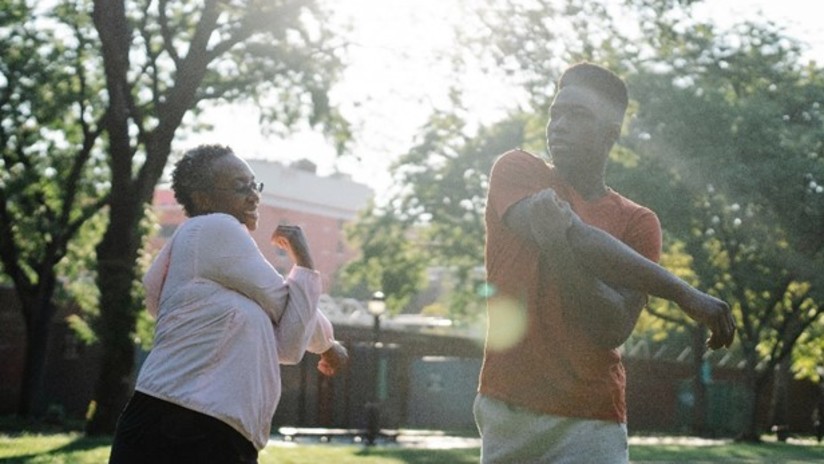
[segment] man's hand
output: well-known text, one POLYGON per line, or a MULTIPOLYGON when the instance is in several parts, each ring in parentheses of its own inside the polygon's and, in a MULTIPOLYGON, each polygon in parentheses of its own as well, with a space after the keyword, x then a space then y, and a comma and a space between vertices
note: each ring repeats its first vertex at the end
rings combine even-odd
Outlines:
POLYGON ((572 224, 574 214, 571 209, 568 203, 560 199, 553 189, 545 189, 530 197, 528 204, 532 238, 538 243, 546 246, 555 241, 560 237, 565 237, 566 231, 572 224))
POLYGON ((713 350, 730 346, 734 338, 735 332, 735 322, 728 304, 724 301, 694 289, 683 300, 677 302, 686 314, 698 322, 706 325, 711 331, 711 335, 707 343, 708 347, 713 350))
POLYGON ((332 347, 321 354, 317 367, 320 372, 327 376, 333 376, 340 372, 348 366, 349 360, 348 351, 339 342, 335 341, 332 347))

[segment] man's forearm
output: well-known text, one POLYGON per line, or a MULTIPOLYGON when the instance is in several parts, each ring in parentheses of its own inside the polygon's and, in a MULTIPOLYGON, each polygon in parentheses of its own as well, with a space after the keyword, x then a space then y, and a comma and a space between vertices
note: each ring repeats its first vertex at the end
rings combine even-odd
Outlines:
MULTIPOLYGON (((591 275, 614 289, 626 289, 663 298, 675 302, 692 318, 709 326, 713 334, 708 344, 713 349, 731 345, 734 336, 735 324, 728 304, 694 288, 656 263, 646 258, 608 233, 584 223, 571 211, 566 203, 559 201, 551 189, 547 189, 512 206, 505 216, 505 223, 524 239, 536 242, 543 252, 559 244, 566 247, 577 263, 591 275)), ((634 321, 638 314, 629 318, 634 321)))
POLYGON ((694 291, 691 286, 661 266, 643 256, 608 233, 584 223, 576 216, 567 232, 567 241, 581 264, 591 273, 604 281, 616 286, 628 288, 676 302, 683 301, 690 292, 694 291))
POLYGON ((549 254, 542 259, 542 267, 558 277, 560 294, 565 318, 589 334, 593 341, 600 346, 607 348, 619 347, 631 334, 638 317, 646 302, 645 296, 637 291, 618 291, 592 275, 589 271, 579 264, 570 246, 565 243, 548 250, 549 254))
POLYGON ((545 276, 552 275, 557 276, 565 318, 588 333, 595 343, 603 347, 614 348, 621 345, 631 333, 638 316, 646 301, 645 296, 634 292, 620 292, 606 284, 585 268, 568 241, 566 230, 577 216, 563 203, 563 210, 557 211, 543 207, 540 203, 541 199, 533 197, 515 205, 508 221, 530 240, 538 245, 542 254, 541 265, 545 276))
POLYGON ((707 345, 714 350, 724 346, 729 347, 733 340, 735 331, 735 322, 728 304, 723 301, 694 288, 658 264, 642 256, 634 250, 605 232, 585 224, 576 216, 567 231, 567 239, 580 263, 595 276, 615 287, 623 287, 673 301, 689 316, 699 322, 707 325, 713 333, 707 345))

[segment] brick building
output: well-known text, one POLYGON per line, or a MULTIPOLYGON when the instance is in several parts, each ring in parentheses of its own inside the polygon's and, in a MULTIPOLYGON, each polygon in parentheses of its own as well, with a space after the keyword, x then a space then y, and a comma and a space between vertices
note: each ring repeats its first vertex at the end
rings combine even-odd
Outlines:
MULTIPOLYGON (((317 176, 315 165, 305 159, 288 166, 279 163, 261 160, 247 160, 259 181, 265 183, 260 205, 260 219, 258 228, 252 235, 268 260, 281 272, 287 272, 291 264, 287 256, 270 244, 271 234, 279 224, 301 225, 307 238, 316 267, 322 275, 325 293, 330 291, 340 268, 355 257, 355 251, 348 247, 345 241, 344 226, 356 218, 359 211, 365 208, 374 194, 368 186, 354 182, 345 175, 317 176)), ((177 226, 186 219, 171 190, 167 186, 156 189, 154 202, 157 221, 161 228, 159 235, 153 242, 153 246, 159 247, 174 231, 177 226)))

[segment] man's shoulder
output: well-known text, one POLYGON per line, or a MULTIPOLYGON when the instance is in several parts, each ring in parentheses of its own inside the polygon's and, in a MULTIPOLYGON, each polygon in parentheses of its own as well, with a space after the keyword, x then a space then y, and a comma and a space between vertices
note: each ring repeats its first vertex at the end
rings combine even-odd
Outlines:
POLYGON ((529 169, 549 169, 550 165, 544 160, 538 156, 520 148, 516 148, 508 151, 498 156, 493 165, 493 170, 505 168, 507 169, 513 167, 523 167, 529 169))
POLYGON ((506 158, 530 159, 530 160, 534 159, 543 162, 538 156, 519 147, 507 151, 500 155, 497 159, 500 160, 506 158))
POLYGON ((625 196, 619 192, 614 190, 610 189, 610 194, 612 197, 614 202, 618 203, 620 207, 624 208, 628 210, 641 211, 645 211, 650 213, 655 214, 652 209, 636 201, 625 196))
POLYGON ((648 207, 622 195, 613 191, 615 201, 628 224, 636 228, 648 228, 651 230, 660 230, 660 221, 655 211, 648 207))

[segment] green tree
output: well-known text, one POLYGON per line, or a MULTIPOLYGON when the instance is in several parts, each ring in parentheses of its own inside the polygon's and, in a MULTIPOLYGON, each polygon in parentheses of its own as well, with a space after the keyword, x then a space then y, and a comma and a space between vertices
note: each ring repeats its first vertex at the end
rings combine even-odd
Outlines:
POLYGON ((100 314, 94 327, 105 353, 95 394, 96 412, 86 427, 89 434, 112 433, 117 416, 127 397, 133 365, 133 332, 139 304, 131 290, 136 277, 135 265, 141 242, 139 224, 154 188, 169 159, 173 141, 187 114, 203 109, 208 102, 252 101, 259 105, 266 120, 281 129, 303 120, 322 125, 340 146, 349 135, 326 95, 340 68, 340 42, 327 25, 326 14, 315 0, 206 0, 202 2, 133 0, 78 1, 74 7, 91 15, 98 36, 101 53, 99 62, 85 64, 105 72, 107 109, 104 123, 111 179, 110 218, 103 238, 97 247, 100 314))
POLYGON ((360 251, 360 256, 341 271, 340 292, 362 300, 368 300, 375 291, 382 291, 386 296, 386 304, 390 312, 396 313, 403 310, 422 286, 425 278, 425 259, 419 252, 418 241, 414 230, 407 229, 403 222, 371 205, 347 230, 348 240, 360 251))
MULTIPOLYGON (((371 208, 351 233, 350 238, 363 253, 358 260, 349 265, 343 274, 362 281, 363 269, 370 268, 375 275, 393 275, 414 271, 415 275, 404 288, 402 295, 404 304, 424 289, 422 274, 426 268, 442 268, 448 271, 451 286, 446 303, 450 316, 463 323, 478 316, 482 299, 479 294, 483 280, 484 212, 488 175, 495 158, 506 151, 525 144, 529 139, 540 144, 542 128, 530 127, 530 117, 514 116, 490 127, 482 127, 472 134, 459 114, 435 111, 422 128, 414 146, 391 166, 395 188, 384 206, 371 208), (385 242, 407 249, 406 253, 390 252, 383 248, 371 247, 367 244, 385 242)), ((453 96, 455 108, 461 106, 459 97, 453 96)), ((384 292, 391 297, 395 290, 384 287, 384 292)))
POLYGON ((633 87, 640 106, 631 136, 626 140, 644 161, 639 165, 646 178, 659 177, 643 188, 675 190, 677 203, 660 194, 650 195, 648 201, 655 205, 664 222, 676 226, 670 230, 686 243, 689 253, 696 258, 696 273, 703 284, 732 304, 740 322, 739 340, 746 364, 749 391, 756 392, 752 399, 752 418, 740 438, 757 440, 772 412, 756 410, 776 370, 791 357, 797 344, 821 318, 822 279, 819 272, 824 258, 824 211, 822 199, 824 173, 821 102, 824 97, 824 81, 816 64, 802 65, 798 46, 773 27, 745 24, 724 35, 707 25, 691 26, 662 46, 660 60, 641 68, 633 87))
POLYGON ((78 256, 76 247, 69 246, 74 242, 88 244, 96 240, 93 228, 84 228, 106 203, 108 186, 105 164, 98 145, 102 103, 97 95, 101 85, 83 64, 93 50, 89 48, 88 27, 69 11, 62 10, 55 16, 39 16, 23 2, 3 1, 0 6, 0 157, 0 259, 3 273, 13 285, 21 304, 25 330, 25 356, 20 397, 17 408, 18 415, 27 416, 41 412, 46 348, 57 304, 68 300, 72 289, 63 287, 64 277, 78 277, 81 273, 70 266, 78 256))

